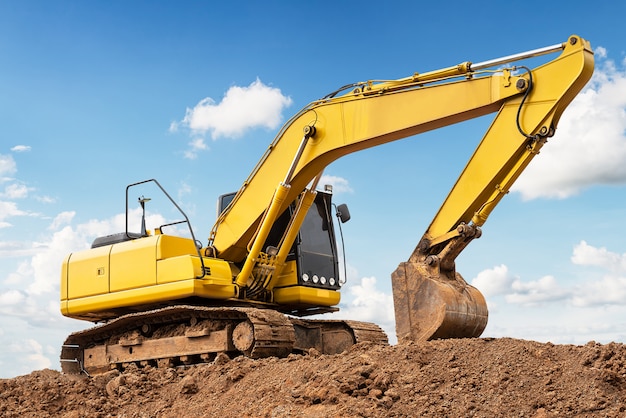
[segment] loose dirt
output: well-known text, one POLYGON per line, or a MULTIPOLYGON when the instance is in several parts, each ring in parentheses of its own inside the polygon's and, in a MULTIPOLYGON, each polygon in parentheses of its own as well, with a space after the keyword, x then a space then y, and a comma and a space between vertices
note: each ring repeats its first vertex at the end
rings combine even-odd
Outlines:
POLYGON ((419 344, 389 346, 359 344, 341 355, 292 355, 284 359, 272 358, 256 360, 240 357, 231 359, 221 354, 211 363, 183 368, 127 368, 124 372, 114 371, 91 378, 65 375, 53 370, 37 371, 25 376, 0 381, 0 416, 5 417, 237 417, 557 417, 626 417, 626 345, 615 343, 603 345, 591 342, 583 346, 563 345, 503 338, 488 339, 442 340, 419 344))

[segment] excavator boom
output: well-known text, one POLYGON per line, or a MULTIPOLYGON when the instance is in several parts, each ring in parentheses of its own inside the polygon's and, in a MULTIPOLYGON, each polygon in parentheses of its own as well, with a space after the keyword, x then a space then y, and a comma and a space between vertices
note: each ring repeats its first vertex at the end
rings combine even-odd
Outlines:
POLYGON ((462 222, 468 223, 474 216, 487 218, 488 212, 500 200, 492 201, 491 196, 502 194, 493 189, 504 179, 512 184, 544 141, 538 141, 533 152, 525 153, 527 136, 541 135, 544 139, 553 133, 561 113, 587 82, 593 70, 593 54, 588 42, 572 35, 566 43, 472 65, 467 61, 456 66, 392 81, 355 83, 348 94, 340 96, 332 94, 305 107, 284 126, 243 185, 232 204, 215 223, 210 240, 220 257, 237 262, 248 256, 247 246, 254 234, 278 184, 284 181, 286 173, 291 172, 289 190, 280 208, 284 210, 328 164, 345 155, 492 113, 499 112, 486 136, 463 172, 453 191, 441 207, 426 234, 431 240, 451 231, 462 222), (485 66, 499 65, 559 50, 559 57, 532 71, 512 67, 486 72, 485 66), (303 150, 299 150, 306 130, 315 129, 303 150), (518 122, 525 133, 518 132, 518 122))

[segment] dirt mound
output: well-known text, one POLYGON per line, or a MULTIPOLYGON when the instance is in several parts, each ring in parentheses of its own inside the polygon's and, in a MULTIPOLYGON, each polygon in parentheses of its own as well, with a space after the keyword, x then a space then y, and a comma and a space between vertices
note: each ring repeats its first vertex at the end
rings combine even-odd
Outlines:
POLYGON ((0 415, 4 417, 196 417, 204 416, 233 417, 486 417, 506 416, 527 417, 626 417, 626 345, 614 343, 603 345, 591 342, 583 346, 546 344, 505 338, 489 339, 441 340, 418 345, 390 346, 359 344, 341 355, 292 355, 285 359, 272 358, 257 360, 240 357, 232 359, 220 354, 213 363, 177 369, 129 368, 122 373, 115 371, 91 378, 64 375, 52 370, 43 370, 9 380, 0 380, 0 415))

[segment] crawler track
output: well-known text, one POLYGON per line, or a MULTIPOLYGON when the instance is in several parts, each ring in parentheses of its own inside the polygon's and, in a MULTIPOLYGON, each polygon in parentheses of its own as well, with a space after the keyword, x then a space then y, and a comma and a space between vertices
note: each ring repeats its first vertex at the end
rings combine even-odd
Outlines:
POLYGON ((252 358, 284 357, 293 352, 303 352, 313 348, 324 354, 336 354, 359 342, 368 341, 387 344, 387 337, 377 325, 355 321, 343 321, 307 320, 291 318, 274 310, 236 307, 222 308, 195 306, 176 306, 145 312, 125 315, 105 324, 71 334, 64 342, 61 353, 61 365, 63 372, 72 374, 85 373, 90 375, 102 373, 115 368, 121 369, 130 364, 168 367, 212 361, 219 352, 234 356, 242 354, 252 358))

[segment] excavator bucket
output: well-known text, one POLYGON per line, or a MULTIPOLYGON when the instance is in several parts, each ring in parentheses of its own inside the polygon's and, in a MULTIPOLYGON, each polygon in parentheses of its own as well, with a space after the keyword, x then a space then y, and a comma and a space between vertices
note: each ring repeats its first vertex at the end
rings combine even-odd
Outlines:
POLYGON ((488 317, 488 311, 485 299, 478 289, 466 283, 459 273, 454 271, 446 272, 440 271, 437 266, 433 267, 421 263, 406 262, 400 264, 398 268, 392 275, 392 282, 396 323, 396 334, 400 343, 409 342, 420 342, 434 339, 476 337, 480 336, 486 326, 488 317))

